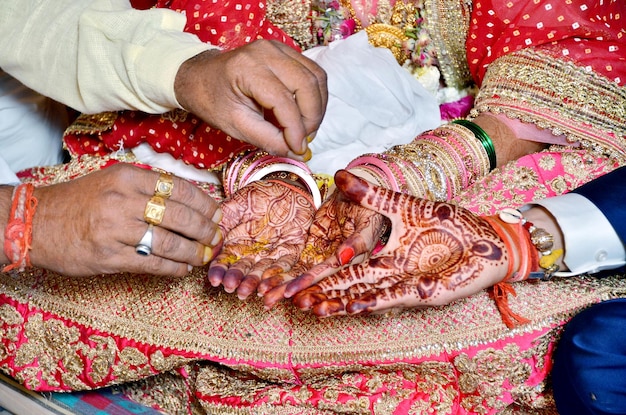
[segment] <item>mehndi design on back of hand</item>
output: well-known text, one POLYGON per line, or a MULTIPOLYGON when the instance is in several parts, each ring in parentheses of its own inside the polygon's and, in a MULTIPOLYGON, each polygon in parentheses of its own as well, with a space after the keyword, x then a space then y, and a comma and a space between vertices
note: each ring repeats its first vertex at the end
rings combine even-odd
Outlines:
POLYGON ((429 201, 374 186, 345 171, 339 171, 335 177, 338 188, 351 200, 388 217, 393 225, 389 241, 381 250, 364 263, 349 266, 297 294, 294 299, 295 304, 302 309, 311 309, 316 315, 323 316, 369 312, 379 312, 395 308, 435 306, 445 304, 475 293, 499 281, 507 268, 508 256, 503 243, 489 224, 469 211, 449 203, 429 201))

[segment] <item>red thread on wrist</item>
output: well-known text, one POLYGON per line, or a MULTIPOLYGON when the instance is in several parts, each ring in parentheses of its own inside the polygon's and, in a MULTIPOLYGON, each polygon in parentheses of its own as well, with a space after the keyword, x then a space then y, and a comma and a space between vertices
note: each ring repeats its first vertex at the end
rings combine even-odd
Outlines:
POLYGON ((8 222, 5 231, 4 250, 5 254, 11 263, 2 268, 2 272, 6 272, 17 268, 21 272, 27 267, 31 266, 29 255, 32 241, 32 225, 34 216, 38 201, 33 195, 34 187, 31 183, 18 185, 14 190, 11 209, 8 222))
POLYGON ((509 295, 516 296, 516 292, 510 282, 523 280, 527 278, 531 271, 533 266, 537 264, 537 253, 532 250, 530 240, 521 223, 513 224, 506 223, 502 221, 497 217, 484 217, 503 241, 510 256, 507 272, 503 280, 493 286, 489 292, 490 297, 493 299, 500 313, 503 323, 510 329, 522 324, 528 323, 530 320, 513 312, 510 308, 508 300, 509 295), (513 270, 517 257, 519 260, 518 268, 514 273, 513 270))

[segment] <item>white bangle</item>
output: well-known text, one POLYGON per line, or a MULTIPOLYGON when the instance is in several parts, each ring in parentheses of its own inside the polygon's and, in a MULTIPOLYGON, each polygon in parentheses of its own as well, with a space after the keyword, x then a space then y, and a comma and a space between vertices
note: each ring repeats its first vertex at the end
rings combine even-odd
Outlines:
POLYGON ((312 196, 315 208, 318 209, 321 205, 321 193, 311 173, 300 167, 292 164, 284 163, 272 163, 256 171, 246 179, 244 183, 240 184, 240 188, 252 182, 260 180, 271 173, 282 172, 287 172, 292 173, 299 177, 304 182, 312 196))

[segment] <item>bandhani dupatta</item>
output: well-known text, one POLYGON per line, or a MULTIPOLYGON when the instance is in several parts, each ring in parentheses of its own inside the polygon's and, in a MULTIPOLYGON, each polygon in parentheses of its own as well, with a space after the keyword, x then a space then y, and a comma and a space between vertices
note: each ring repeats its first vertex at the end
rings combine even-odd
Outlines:
POLYGON ((609 0, 601 2, 593 0, 563 1, 541 0, 507 1, 493 0, 474 0, 466 46, 468 66, 475 82, 480 86, 490 64, 499 58, 527 48, 531 48, 551 55, 553 58, 571 62, 590 71, 595 72, 620 85, 626 83, 626 52, 623 45, 626 39, 626 3, 618 0, 609 0))
MULTIPOLYGON (((136 111, 110 112, 91 115, 81 115, 67 130, 64 137, 66 147, 74 157, 87 154, 104 156, 114 151, 130 149, 146 141, 156 152, 167 152, 177 159, 201 169, 217 170, 232 157, 254 147, 210 126, 191 113, 181 110, 175 110, 161 115, 148 114, 136 111)), ((200 40, 213 44, 225 50, 236 48, 258 39, 277 40, 299 50, 295 42, 280 29, 266 19, 265 2, 249 0, 223 0, 218 1, 196 0, 172 0, 168 1, 136 0, 131 2, 135 8, 144 9, 152 7, 167 8, 186 15, 187 19, 185 31, 196 34, 200 40)))

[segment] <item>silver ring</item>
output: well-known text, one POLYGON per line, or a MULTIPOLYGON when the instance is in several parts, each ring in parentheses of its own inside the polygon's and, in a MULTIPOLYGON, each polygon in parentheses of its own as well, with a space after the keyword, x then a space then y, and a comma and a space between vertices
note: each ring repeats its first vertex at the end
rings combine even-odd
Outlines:
POLYGON ((150 256, 152 249, 153 231, 154 225, 149 224, 147 230, 139 242, 135 247, 136 253, 145 256, 150 256))

